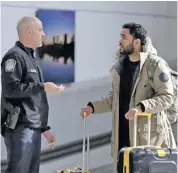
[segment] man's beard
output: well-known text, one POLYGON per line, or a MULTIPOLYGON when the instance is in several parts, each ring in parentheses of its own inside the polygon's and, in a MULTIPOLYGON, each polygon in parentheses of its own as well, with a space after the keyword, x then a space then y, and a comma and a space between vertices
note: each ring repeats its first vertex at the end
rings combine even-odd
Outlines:
POLYGON ((127 55, 127 56, 134 53, 134 49, 132 44, 128 45, 125 49, 124 46, 122 51, 120 51, 121 56, 122 55, 127 55))

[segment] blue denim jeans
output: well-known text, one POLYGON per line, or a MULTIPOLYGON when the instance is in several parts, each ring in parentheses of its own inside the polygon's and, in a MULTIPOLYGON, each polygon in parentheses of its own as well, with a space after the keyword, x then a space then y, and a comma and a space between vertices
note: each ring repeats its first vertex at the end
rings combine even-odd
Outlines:
POLYGON ((39 173, 40 160, 41 144, 41 133, 40 129, 33 129, 26 127, 25 128, 22 124, 18 124, 14 130, 7 128, 6 128, 4 136, 4 139, 7 150, 7 155, 8 165, 6 171, 6 173, 39 173))

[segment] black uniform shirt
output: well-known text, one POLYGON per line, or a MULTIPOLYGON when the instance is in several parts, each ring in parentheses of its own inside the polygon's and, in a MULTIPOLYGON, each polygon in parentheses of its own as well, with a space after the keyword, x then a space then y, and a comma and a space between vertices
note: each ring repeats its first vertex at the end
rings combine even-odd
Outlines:
MULTIPOLYGON (((39 128, 43 129, 47 128, 48 116, 49 109, 48 104, 46 93, 44 90, 43 77, 41 70, 37 63, 37 61, 33 55, 35 50, 29 48, 25 48, 21 42, 17 41, 14 47, 9 50, 3 58, 1 64, 1 68, 2 96, 2 100, 10 102, 14 106, 18 106, 21 108, 21 112, 19 122, 23 123, 28 126, 34 128, 39 128)), ((1 109, 4 110, 3 103, 1 109)))

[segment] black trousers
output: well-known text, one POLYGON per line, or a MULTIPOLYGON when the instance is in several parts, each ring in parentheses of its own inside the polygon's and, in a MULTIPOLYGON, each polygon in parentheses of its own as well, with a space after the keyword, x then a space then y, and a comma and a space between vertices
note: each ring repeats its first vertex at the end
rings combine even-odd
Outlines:
POLYGON ((126 119, 124 115, 125 115, 125 112, 121 110, 120 109, 119 120, 119 141, 118 156, 119 161, 117 165, 117 173, 123 173, 123 156, 124 152, 123 151, 125 150, 122 150, 123 148, 128 147, 130 146, 129 133, 129 120, 126 119), (119 156, 119 151, 121 151, 120 155, 119 156))
POLYGON ((7 155, 8 165, 6 171, 6 173, 39 173, 40 160, 41 144, 41 131, 38 129, 31 129, 27 127, 25 127, 21 124, 22 125, 17 125, 17 126, 14 130, 7 128, 5 129, 4 138, 5 143, 7 150, 7 155))
POLYGON ((125 112, 120 111, 119 120, 119 145, 118 152, 124 147, 128 147, 130 146, 129 133, 129 120, 126 119, 124 115, 125 115, 125 112))

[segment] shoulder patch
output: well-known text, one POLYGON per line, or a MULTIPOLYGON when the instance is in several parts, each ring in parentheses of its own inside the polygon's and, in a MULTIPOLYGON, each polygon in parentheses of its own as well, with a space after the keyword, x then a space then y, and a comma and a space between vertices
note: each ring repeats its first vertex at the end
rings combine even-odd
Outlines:
POLYGON ((165 83, 166 82, 170 79, 169 78, 167 74, 163 72, 159 75, 159 77, 160 81, 165 83))
POLYGON ((8 72, 13 72, 15 70, 16 62, 14 59, 7 59, 9 60, 5 61, 5 71, 8 72))

